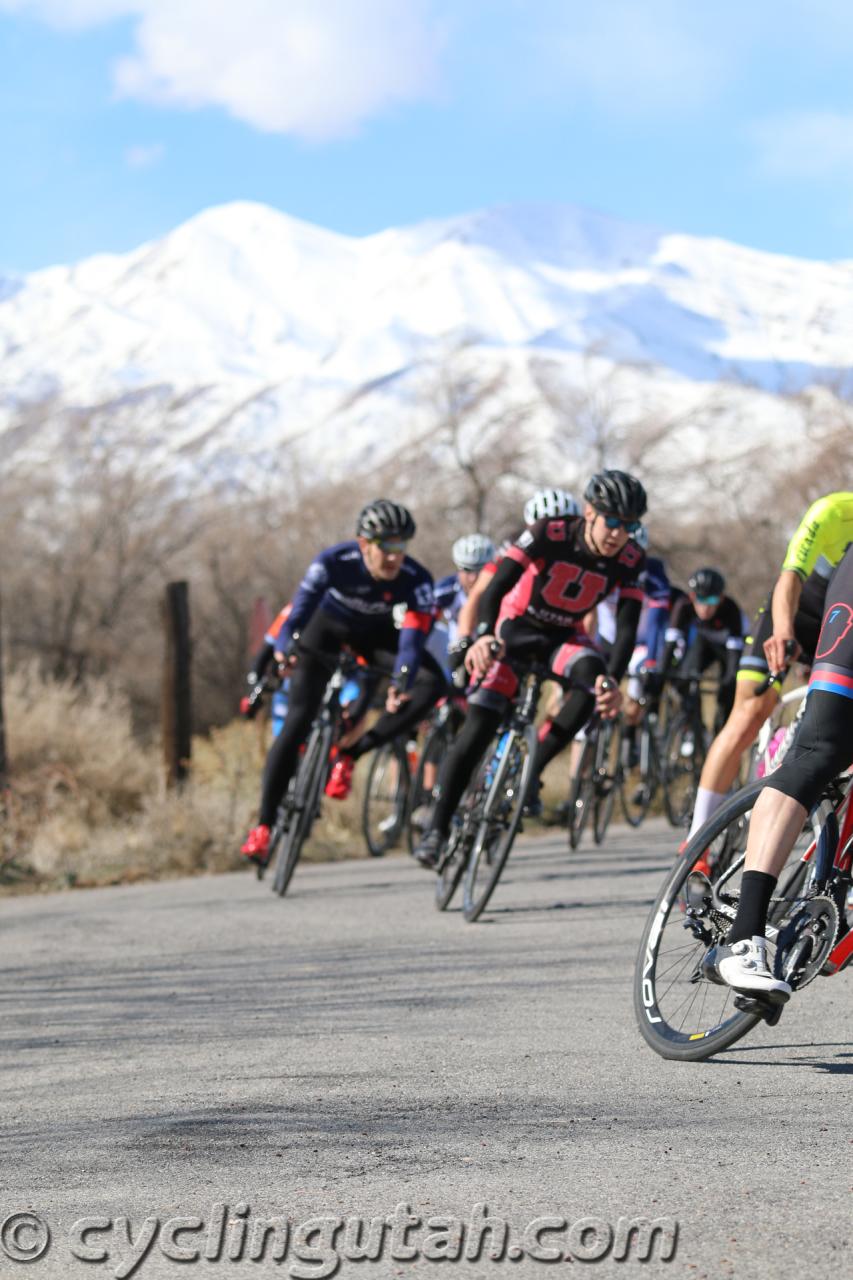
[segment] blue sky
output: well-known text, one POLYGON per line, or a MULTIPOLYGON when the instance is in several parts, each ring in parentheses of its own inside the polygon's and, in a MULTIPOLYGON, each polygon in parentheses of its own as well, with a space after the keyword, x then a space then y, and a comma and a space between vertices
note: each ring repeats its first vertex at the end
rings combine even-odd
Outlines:
POLYGON ((555 201, 582 204, 669 230, 724 237, 764 249, 815 258, 853 258, 853 5, 835 0, 715 0, 424 0, 0 0, 0 162, 4 191, 0 236, 0 269, 21 272, 103 251, 122 251, 161 235, 211 203, 256 199, 309 221, 355 235, 502 202, 555 201))

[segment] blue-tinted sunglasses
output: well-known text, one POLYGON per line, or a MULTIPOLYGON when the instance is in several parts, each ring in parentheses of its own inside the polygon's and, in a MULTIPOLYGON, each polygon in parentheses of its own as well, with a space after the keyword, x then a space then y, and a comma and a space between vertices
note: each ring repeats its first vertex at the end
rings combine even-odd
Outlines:
POLYGON ((625 520, 617 516, 600 513, 603 517, 607 528, 613 530, 624 528, 630 536, 639 531, 642 526, 641 521, 637 520, 625 520))
POLYGON ((709 606, 715 606, 719 604, 721 599, 720 595, 712 595, 714 596, 696 597, 697 603, 709 606))

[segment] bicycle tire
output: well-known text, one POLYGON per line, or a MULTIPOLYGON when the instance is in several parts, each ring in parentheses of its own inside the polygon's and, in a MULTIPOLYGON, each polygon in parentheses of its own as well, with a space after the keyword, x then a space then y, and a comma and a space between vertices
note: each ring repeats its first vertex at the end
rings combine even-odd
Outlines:
POLYGON ((372 754, 362 802, 362 829, 369 853, 374 857, 381 857, 398 842, 406 821, 410 788, 410 775, 405 743, 401 738, 395 738, 376 748, 372 754), (383 829, 383 825, 394 819, 383 829))
POLYGON ((702 767, 704 763, 704 730, 700 730, 700 724, 690 712, 680 711, 671 722, 664 741, 662 768, 664 807, 670 824, 677 828, 686 826, 692 813, 702 767))
POLYGON ((620 789, 621 806, 625 819, 631 827, 637 828, 642 824, 656 795, 659 781, 659 770, 656 741, 652 729, 643 722, 638 729, 640 739, 637 762, 632 765, 630 759, 630 745, 627 735, 623 735, 622 783, 620 789))
POLYGON ((319 795, 325 777, 332 740, 332 730, 330 725, 315 726, 310 736, 296 775, 293 797, 289 800, 290 808, 290 818, 277 852, 272 885, 273 892, 283 897, 289 886, 304 844, 311 830, 319 801, 319 795))
MULTIPOLYGON (((727 986, 714 984, 703 975, 700 967, 711 943, 692 934, 686 916, 687 881, 699 856, 732 827, 737 827, 736 837, 725 842, 739 850, 720 873, 712 873, 714 895, 725 889, 730 913, 738 900, 733 888, 742 865, 750 812, 764 783, 758 782, 733 795, 697 833, 673 865, 647 919, 636 962, 634 977, 634 1007, 639 1030, 648 1044, 663 1058, 699 1062, 729 1047, 749 1032, 762 1018, 756 1014, 735 1009, 736 993, 727 986)), ((800 895, 810 865, 802 862, 802 850, 797 845, 781 873, 768 916, 769 923, 781 924, 791 903, 800 895)), ((810 840, 808 818, 804 830, 810 840)), ((772 945, 768 963, 773 968, 772 945)), ((721 931, 714 925, 714 936, 721 931)))
POLYGON ((496 887, 507 861, 522 820, 523 809, 532 787, 538 736, 535 725, 527 725, 522 733, 511 731, 494 778, 485 799, 484 812, 468 859, 463 889, 463 917, 469 923, 476 921, 485 909, 496 887))
POLYGON ((595 843, 600 845, 603 841, 614 811, 617 792, 621 789, 621 762, 622 722, 618 718, 605 721, 600 727, 596 746, 593 809, 593 835, 595 843))
POLYGON ((435 799, 435 788, 426 788, 424 782, 425 771, 428 766, 434 766, 438 772, 450 742, 447 728, 443 725, 437 725, 429 730, 425 738, 409 793, 409 800, 406 818, 407 836, 409 851, 412 855, 427 826, 426 822, 416 824, 414 820, 419 811, 426 806, 431 806, 435 799))
POLYGON ((568 829, 569 845, 571 850, 577 849, 585 827, 593 796, 595 755, 595 742, 587 738, 583 742, 575 773, 570 787, 568 805, 568 829))
POLYGON ((456 814, 446 850, 438 869, 436 881, 435 900, 436 909, 443 911, 448 907, 463 877, 479 824, 479 819, 490 783, 487 777, 493 758, 493 752, 489 752, 482 758, 463 796, 456 814))

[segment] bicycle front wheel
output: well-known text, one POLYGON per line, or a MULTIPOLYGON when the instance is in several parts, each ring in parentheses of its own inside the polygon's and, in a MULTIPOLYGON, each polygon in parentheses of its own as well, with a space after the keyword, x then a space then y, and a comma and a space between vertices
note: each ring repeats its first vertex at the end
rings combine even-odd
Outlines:
POLYGON ((611 719, 601 725, 596 746, 593 809, 593 836, 596 844, 602 843, 613 814, 617 792, 621 787, 622 720, 611 719))
POLYGON ((643 821, 656 794, 658 783, 658 772, 657 749, 653 732, 648 725, 642 724, 637 731, 638 743, 631 742, 627 736, 623 736, 622 751, 622 784, 620 789, 622 809, 626 820, 632 827, 638 827, 643 821))
POLYGON ((370 855, 377 857, 382 856, 397 843, 405 825, 410 785, 408 760, 404 741, 396 738, 378 747, 372 754, 362 805, 362 828, 370 855))
POLYGON ((483 816, 476 834, 465 877, 463 912, 466 922, 473 922, 482 914, 498 882, 521 824, 523 810, 534 780, 534 764, 538 741, 536 727, 528 724, 522 733, 510 730, 499 764, 485 800, 483 816))
POLYGON ((704 731, 696 717, 682 710, 672 721, 666 735, 663 752, 663 783, 665 808, 669 822, 676 827, 686 826, 691 816, 704 760, 704 731))
POLYGON ((315 726, 310 736, 296 776, 292 793, 285 802, 289 810, 275 855, 275 863, 272 890, 281 897, 286 893, 318 809, 320 792, 326 776, 329 753, 332 741, 332 729, 330 725, 315 726))
MULTIPOLYGON (((737 993, 717 980, 709 951, 723 941, 736 914, 750 815, 763 783, 753 784, 731 797, 697 833, 675 863, 648 917, 635 967, 634 1002, 638 1026, 647 1043, 663 1057, 691 1061, 704 1060, 734 1043, 754 1027, 761 1016, 736 1008, 737 993), (716 844, 724 844, 728 854, 707 876, 699 873, 694 864, 716 844)), ((768 964, 772 970, 777 963, 776 943, 785 939, 784 926, 799 911, 812 864, 802 858, 814 842, 814 832, 809 818, 780 876, 768 912, 768 964)))
POLYGON ((578 847, 593 801, 596 745, 595 740, 588 738, 583 741, 575 773, 570 788, 568 806, 568 832, 570 849, 574 850, 578 847))

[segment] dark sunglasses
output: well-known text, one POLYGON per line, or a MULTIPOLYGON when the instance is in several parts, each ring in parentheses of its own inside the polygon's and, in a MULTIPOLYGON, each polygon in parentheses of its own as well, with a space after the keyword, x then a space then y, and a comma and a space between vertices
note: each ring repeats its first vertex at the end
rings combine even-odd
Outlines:
POLYGON ((637 520, 625 520, 617 516, 600 513, 608 529, 613 530, 624 528, 629 535, 633 534, 639 531, 642 526, 641 521, 637 520))
POLYGON ((385 554, 396 554, 405 553, 407 543, 403 540, 388 538, 375 538, 369 540, 375 545, 385 554))

